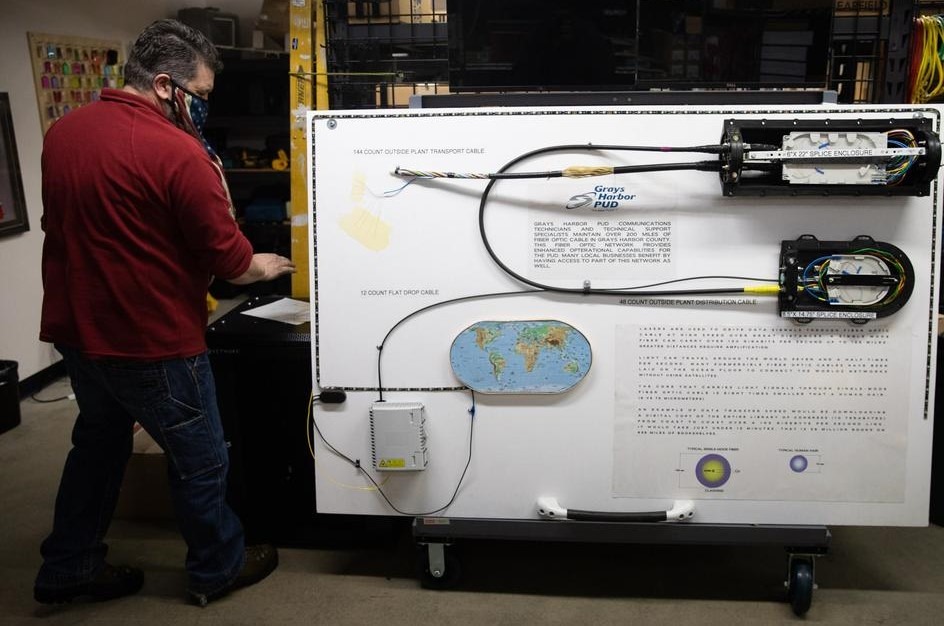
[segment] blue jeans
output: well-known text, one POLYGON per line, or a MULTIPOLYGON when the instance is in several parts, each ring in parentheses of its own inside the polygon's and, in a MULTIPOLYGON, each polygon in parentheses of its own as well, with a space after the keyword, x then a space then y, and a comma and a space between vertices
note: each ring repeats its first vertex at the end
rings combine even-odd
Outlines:
POLYGON ((228 455, 216 400, 214 381, 206 352, 196 357, 152 362, 89 359, 71 348, 56 346, 63 355, 80 411, 72 433, 72 448, 66 460, 56 502, 53 531, 40 547, 44 561, 35 582, 38 587, 59 588, 93 580, 104 563, 107 547, 103 541, 116 504, 125 469, 132 450, 133 425, 136 420, 166 452, 169 482, 179 528, 188 547, 186 566, 189 576, 189 590, 198 593, 212 593, 228 585, 238 574, 244 561, 244 535, 241 522, 225 501, 228 455))

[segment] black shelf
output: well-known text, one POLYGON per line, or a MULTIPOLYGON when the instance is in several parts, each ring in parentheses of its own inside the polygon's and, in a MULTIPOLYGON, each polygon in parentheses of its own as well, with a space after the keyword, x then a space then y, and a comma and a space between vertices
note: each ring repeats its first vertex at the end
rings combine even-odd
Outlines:
POLYGON ((257 116, 251 115, 223 115, 218 109, 219 98, 214 94, 211 98, 211 112, 206 123, 206 128, 213 129, 268 131, 275 131, 288 130, 288 112, 284 116, 268 115, 257 116))
POLYGON ((241 184, 281 184, 290 182, 290 170, 276 170, 269 168, 227 168, 223 170, 229 183, 237 182, 241 184))
MULTIPOLYGON (((269 167, 242 167, 246 163, 269 164, 278 157, 280 149, 288 154, 290 150, 289 89, 289 60, 287 55, 274 55, 245 52, 223 51, 224 70, 216 75, 205 135, 222 160, 234 208, 242 230, 251 243, 255 252, 273 252, 287 256, 292 255, 288 223, 284 221, 281 209, 290 198, 291 175, 289 170, 276 170, 269 167)), ((254 295, 291 293, 291 277, 284 277, 274 281, 239 288, 223 283, 210 288, 217 297, 230 297, 244 291, 254 295)))

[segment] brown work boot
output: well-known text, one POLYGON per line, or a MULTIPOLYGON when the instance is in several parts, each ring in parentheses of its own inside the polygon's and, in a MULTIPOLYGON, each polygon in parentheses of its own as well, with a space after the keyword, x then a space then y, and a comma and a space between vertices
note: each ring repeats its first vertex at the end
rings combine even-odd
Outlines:
POLYGON ((246 546, 245 551, 245 560, 241 570, 233 581, 219 590, 214 592, 205 594, 187 591, 191 601, 204 608, 208 603, 223 597, 234 590, 254 584, 266 578, 278 566, 278 553, 276 547, 270 544, 261 544, 253 546, 246 546))
POLYGON ((143 584, 143 572, 139 569, 123 566, 113 566, 105 562, 95 578, 89 581, 56 588, 34 586, 34 597, 36 601, 45 604, 62 604, 71 602, 78 598, 87 599, 93 601, 103 601, 133 594, 140 590, 143 584))

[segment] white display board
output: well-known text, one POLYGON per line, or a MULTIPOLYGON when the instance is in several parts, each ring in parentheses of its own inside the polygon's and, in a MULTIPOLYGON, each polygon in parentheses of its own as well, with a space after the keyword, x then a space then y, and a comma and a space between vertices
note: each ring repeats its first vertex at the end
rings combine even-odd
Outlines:
MULTIPOLYGON (((785 524, 926 525, 932 432, 940 215, 937 180, 926 197, 722 196, 718 172, 670 171, 601 176, 497 181, 480 216, 480 201, 488 180, 444 178, 409 181, 392 173, 397 168, 440 172, 494 172, 522 154, 556 144, 687 146, 718 143, 726 119, 843 120, 928 116, 940 133, 939 111, 934 108, 665 107, 661 108, 478 109, 310 112, 313 363, 315 389, 342 388, 348 393, 345 403, 314 407, 318 511, 393 515, 395 511, 361 472, 324 443, 363 465, 398 511, 414 515, 437 510, 451 500, 472 452, 455 499, 438 514, 456 517, 534 519, 536 498, 553 495, 566 508, 608 511, 666 510, 676 500, 695 501, 695 522, 785 524), (514 272, 539 283, 571 288, 623 288, 701 276, 714 277, 665 285, 662 289, 728 288, 761 283, 727 276, 777 280, 781 242, 809 234, 822 241, 848 241, 862 234, 903 249, 915 268, 914 292, 900 312, 858 326, 842 320, 817 320, 805 326, 779 316, 776 297, 746 294, 630 297, 535 292, 503 271, 485 250, 482 229, 495 255, 514 272), (454 340, 477 322, 550 320, 571 326, 591 344, 592 366, 571 390, 558 394, 473 394, 464 389, 449 363, 454 340), (429 464, 422 472, 381 472, 371 466, 370 407, 381 400, 422 403, 429 464)), ((558 170, 571 165, 627 165, 711 160, 717 156, 685 153, 564 150, 524 159, 510 171, 558 170)), ((495 376, 519 356, 502 354, 495 376)))

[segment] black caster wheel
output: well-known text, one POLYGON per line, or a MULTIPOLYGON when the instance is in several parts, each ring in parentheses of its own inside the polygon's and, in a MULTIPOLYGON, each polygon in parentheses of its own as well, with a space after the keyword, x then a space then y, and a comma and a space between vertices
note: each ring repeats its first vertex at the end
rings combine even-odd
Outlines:
POLYGON ((790 572, 788 584, 788 600, 795 615, 804 616, 810 608, 814 586, 813 569, 812 559, 804 557, 792 557, 790 564, 790 572))
POLYGON ((458 584, 461 577, 460 561, 453 551, 445 545, 419 545, 418 563, 419 575, 421 586, 426 589, 443 590, 455 588, 458 584), (431 567, 430 550, 442 549, 443 553, 443 561, 444 567, 440 568, 431 567))

